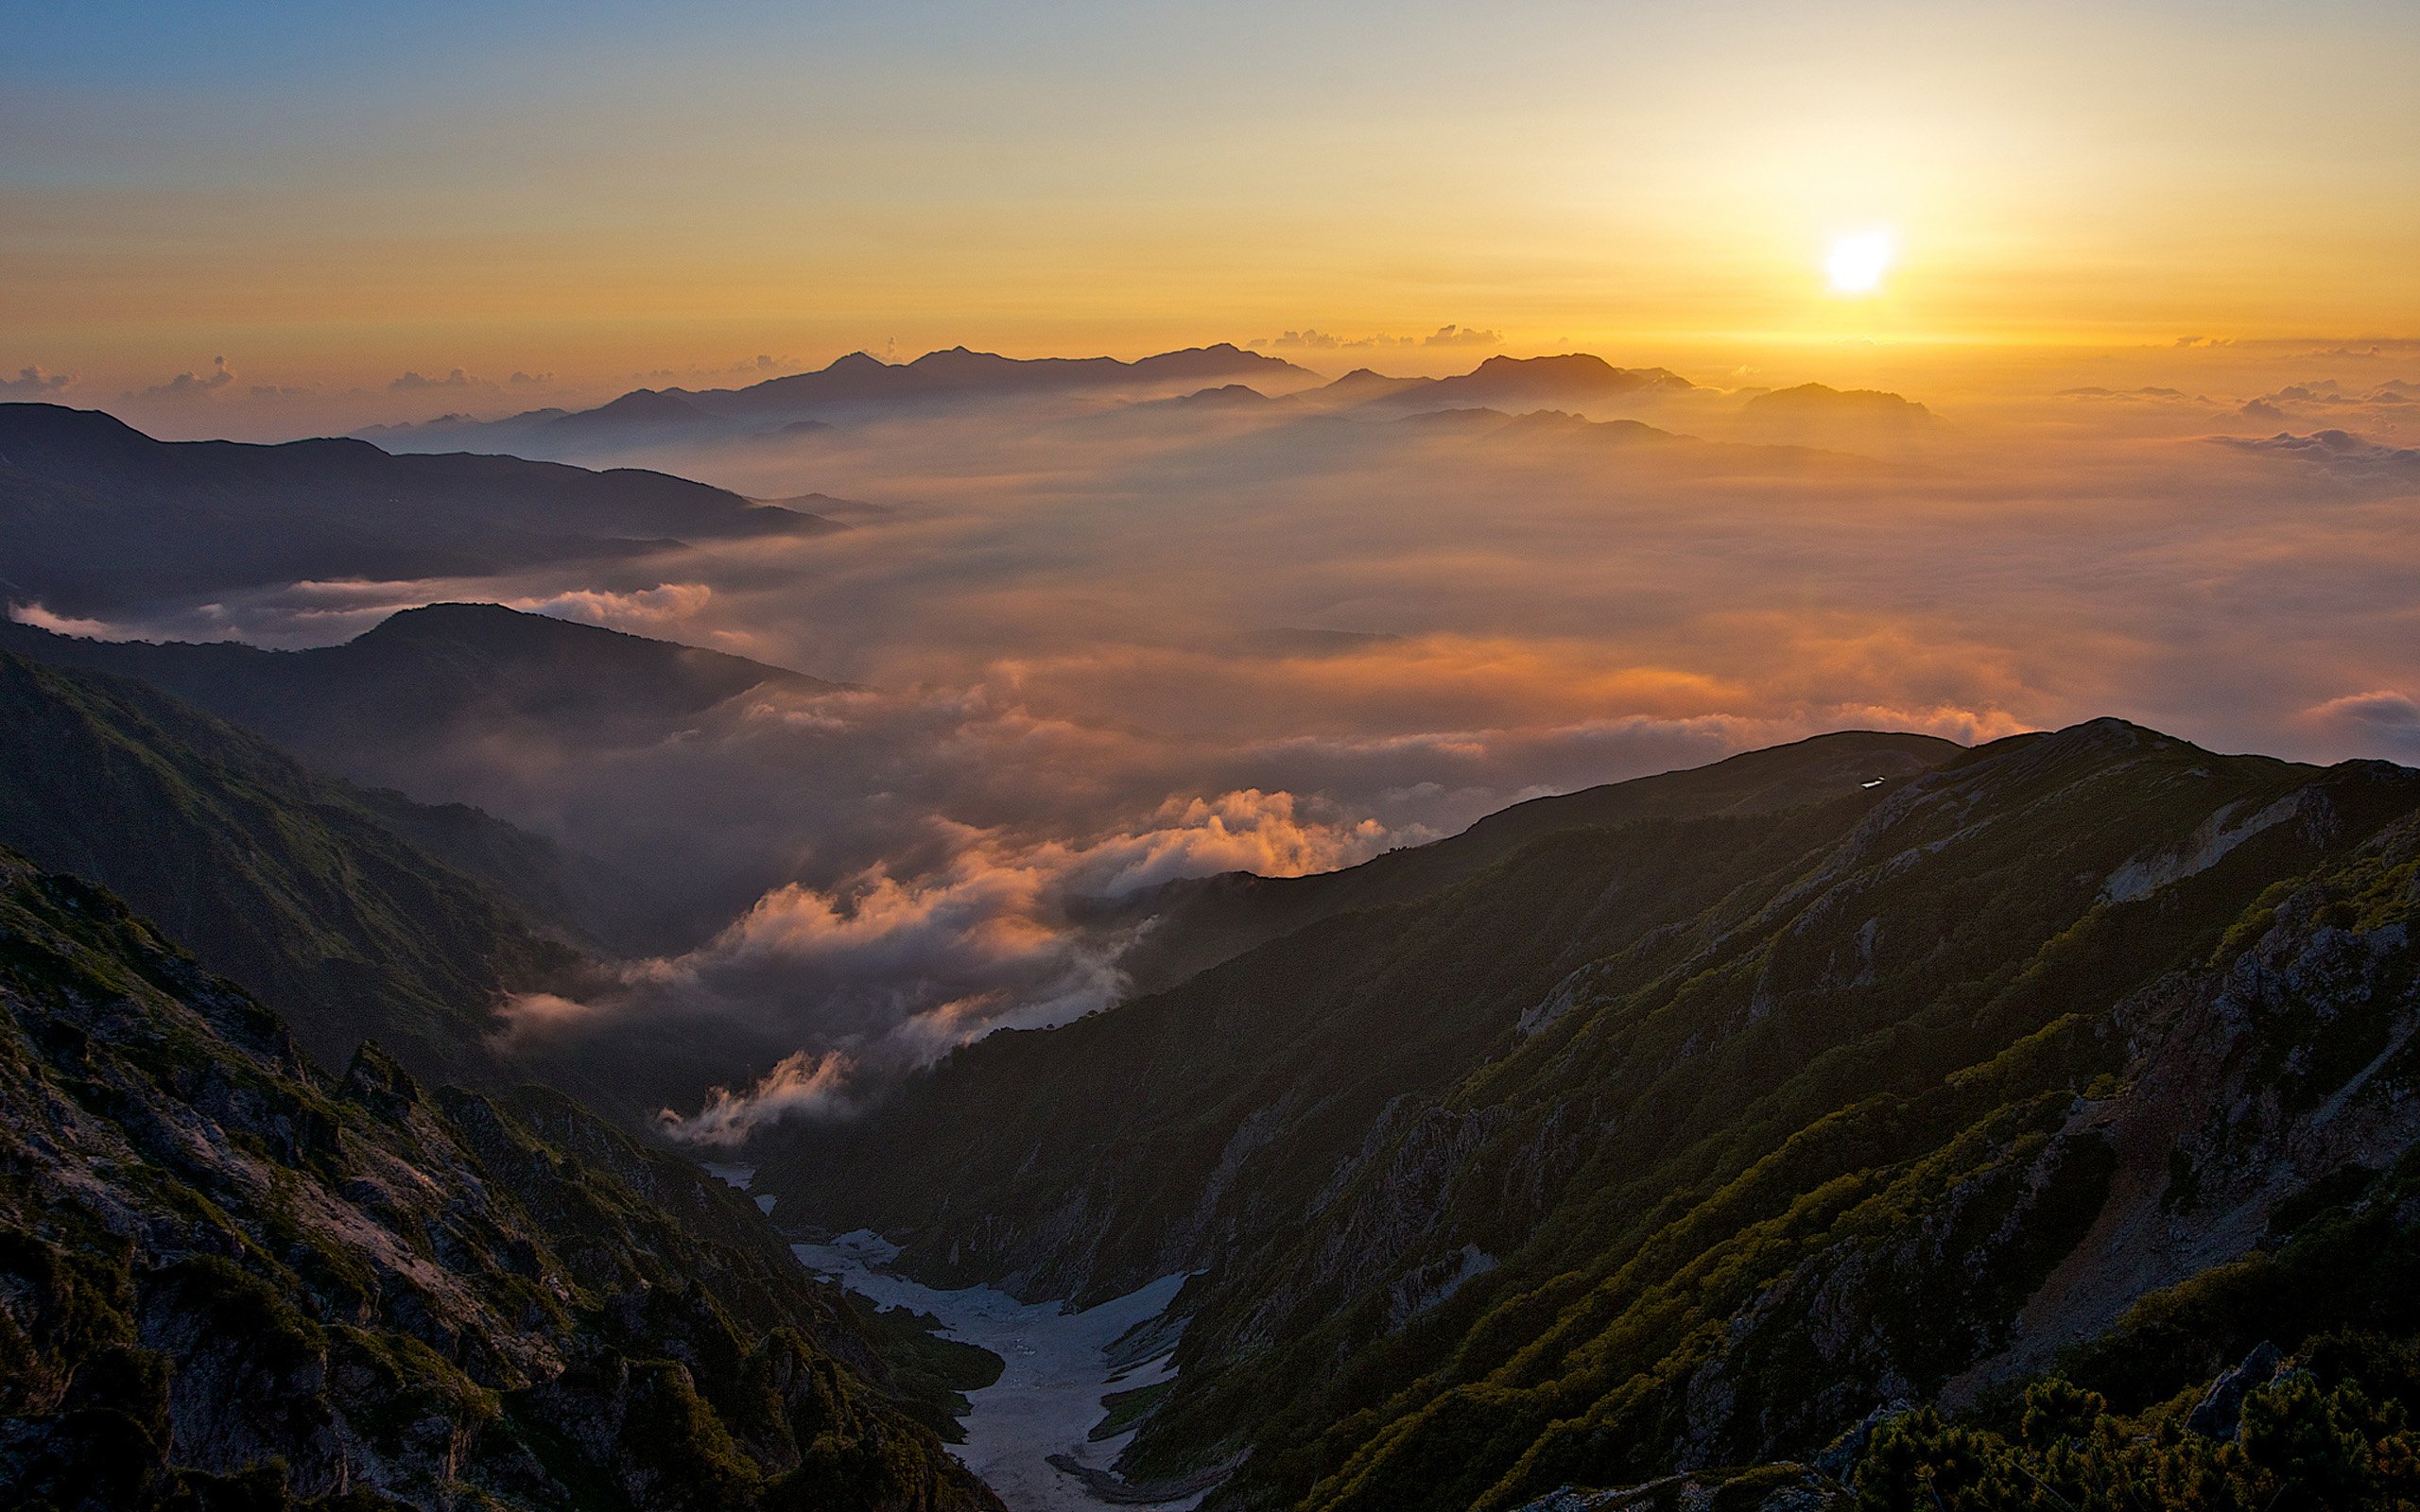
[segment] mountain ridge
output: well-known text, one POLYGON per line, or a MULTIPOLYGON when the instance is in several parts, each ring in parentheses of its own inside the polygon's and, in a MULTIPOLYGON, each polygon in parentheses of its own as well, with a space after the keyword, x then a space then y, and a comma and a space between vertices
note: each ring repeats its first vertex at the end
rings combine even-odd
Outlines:
POLYGON ((395 580, 486 576, 534 563, 646 556, 687 541, 811 535, 842 528, 835 522, 753 503, 721 489, 643 470, 591 471, 560 463, 469 454, 390 454, 362 439, 320 438, 268 445, 217 441, 161 442, 101 412, 26 403, 0 404, 0 583, 11 600, 80 619, 155 600, 312 579, 395 580))
MULTIPOLYGON (((1664 817, 1548 833, 1440 892, 1320 919, 1162 991, 1057 1030, 1004 1033, 962 1049, 857 1127, 789 1131, 768 1145, 757 1179, 791 1224, 879 1228, 914 1275, 1079 1299, 1190 1269, 1177 1379, 1120 1464, 1132 1476, 1169 1476, 1253 1452, 1214 1507, 1500 1509, 1552 1490, 1806 1453, 1893 1396, 1924 1399, 2014 1343, 2084 1345, 2105 1310, 2048 1332, 2027 1306, 2122 1193, 2118 1145, 2082 1104, 2126 1091, 2170 1108, 2145 1058, 2200 1030, 2142 1006, 2204 980, 2287 921, 2278 888, 2420 845, 2420 773, 2375 762, 2323 768, 2210 752, 2108 719, 1983 746, 1883 788, 1759 816, 1664 817)), ((2316 996, 2338 1047, 2309 1073, 2318 1105, 2337 1091, 2390 1151, 2412 1145, 2389 1084, 2342 1081, 2393 1053, 2411 957, 2399 915, 2350 913, 2312 936, 2306 907, 2294 951, 2338 952, 2356 928, 2377 982, 2285 973, 2276 991, 2316 996)), ((2325 1156, 2260 1196, 2264 1211, 2328 1176, 2325 1156)), ((2410 869, 2384 866, 2385 885, 2410 907, 2410 869)))

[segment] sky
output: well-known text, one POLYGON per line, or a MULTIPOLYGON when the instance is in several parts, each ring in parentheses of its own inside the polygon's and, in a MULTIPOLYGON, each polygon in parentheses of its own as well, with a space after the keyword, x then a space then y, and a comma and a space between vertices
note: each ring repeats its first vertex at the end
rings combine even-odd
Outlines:
POLYGON ((968 345, 1022 355, 1143 352, 1299 331, 1419 336, 1446 325, 1499 334, 1508 352, 1868 336, 1912 342, 2100 342, 2224 336, 2410 335, 2419 329, 2420 11, 2402 2, 1991 5, 1733 0, 1685 7, 1629 3, 808 4, 28 5, 0 5, 0 374, 70 376, 85 403, 228 370, 236 389, 381 392, 406 373, 465 373, 521 395, 769 361, 815 367, 845 352, 968 345), (1823 267, 1836 240, 1880 228, 1898 254, 1878 293, 1842 298, 1823 267))
MULTIPOLYGON (((598 403, 636 387, 735 387, 864 351, 896 361, 957 344, 1022 357, 1143 354, 1226 340, 1304 365, 1285 404, 1182 407, 1140 392, 827 416, 830 429, 544 452, 579 465, 654 467, 767 500, 821 492, 859 503, 847 531, 462 579, 285 582, 130 607, 101 624, 11 601, 13 618, 106 636, 331 644, 411 604, 477 599, 734 652, 856 686, 738 699, 683 730, 610 749, 508 725, 346 775, 488 810, 729 912, 730 925, 686 953, 618 965, 610 989, 514 1005, 515 1053, 617 1058, 704 1139, 859 1106, 892 1075, 998 1025, 1054 1023, 1118 1000, 1120 941, 1084 923, 1098 900, 1232 868, 1297 875, 1443 836, 1507 804, 1851 727, 1922 730, 1970 743, 2114 713, 2228 752, 2420 761, 2420 9, 2404 0, 1988 5, 1738 0, 1695 3, 972 4, 49 5, 0 4, 0 398, 105 408, 159 438, 268 440, 598 403), (1431 420, 1321 398, 1310 386, 1356 368, 1444 375, 1489 358, 1582 352, 1693 383, 1538 416, 1431 420), (1905 424, 1759 403, 1803 383, 1893 391, 1926 407, 1905 424)), ((460 428, 375 433, 388 447, 481 445, 460 428)))

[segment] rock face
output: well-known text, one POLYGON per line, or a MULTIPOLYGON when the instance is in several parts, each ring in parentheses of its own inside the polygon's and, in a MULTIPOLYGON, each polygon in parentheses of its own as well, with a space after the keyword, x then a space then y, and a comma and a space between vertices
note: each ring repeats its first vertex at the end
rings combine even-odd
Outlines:
POLYGON ((0 1485, 29 1504, 118 1512, 192 1506, 786 1507, 977 1512, 998 1505, 901 1400, 863 1328, 804 1276, 739 1198, 679 1161, 643 1150, 560 1096, 532 1090, 507 1098, 424 1089, 391 1058, 366 1045, 339 1079, 316 1073, 275 1015, 175 950, 107 893, 0 850, 0 1485))
POLYGON ((1427 893, 1332 913, 1161 992, 1057 1031, 997 1036, 959 1054, 862 1127, 801 1135, 757 1174, 790 1220, 882 1228, 923 1273, 1087 1297, 1191 1269, 1179 1383, 1145 1424, 1122 1468, 1159 1476, 1253 1452, 1213 1507, 1497 1509, 1569 1486, 1626 1486, 1810 1454, 1884 1402, 1970 1400, 2078 1351, 2129 1414, 2204 1383, 2264 1336, 2280 1345, 2399 1307, 2386 1271, 2420 1234, 2420 1199, 2400 1207, 2414 1143, 2413 855, 2420 852, 2420 773, 2373 762, 2324 769, 2210 753, 2118 720, 2000 742, 1825 802, 1747 815, 1664 810, 1612 826, 1554 832, 1427 893))

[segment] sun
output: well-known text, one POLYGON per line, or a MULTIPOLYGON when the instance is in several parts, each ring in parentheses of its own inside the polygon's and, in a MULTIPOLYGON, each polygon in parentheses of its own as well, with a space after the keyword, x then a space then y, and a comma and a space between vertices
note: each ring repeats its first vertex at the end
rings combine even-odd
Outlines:
POLYGON ((1840 237, 1834 241, 1824 265, 1834 292, 1848 295, 1869 294, 1877 290, 1896 253, 1893 237, 1888 231, 1876 231, 1840 237))

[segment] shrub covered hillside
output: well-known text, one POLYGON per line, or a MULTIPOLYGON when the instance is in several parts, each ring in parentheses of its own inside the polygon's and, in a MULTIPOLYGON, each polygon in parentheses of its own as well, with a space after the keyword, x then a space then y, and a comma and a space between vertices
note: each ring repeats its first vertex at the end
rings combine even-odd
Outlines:
MULTIPOLYGON (((0 841, 50 869, 76 873, 129 900, 182 944, 274 1006, 322 1068, 340 1069, 363 1037, 375 1037, 417 1071, 467 1081, 490 1071, 483 1041, 498 1028, 493 1006, 504 991, 564 985, 584 964, 580 952, 495 888, 435 859, 394 832, 416 817, 441 814, 399 800, 372 813, 359 791, 307 770, 267 743, 130 679, 84 670, 52 668, 0 653, 0 841)), ((491 819, 484 828, 544 845, 491 819)))
POLYGON ((2116 1328, 2122 1335, 2072 1377, 2130 1423, 2273 1340, 2282 1349, 2351 1326, 2400 1335, 2404 1173, 2420 1126, 2409 938, 2420 774, 2377 762, 2322 768, 2210 751, 2108 719, 1991 745, 1834 800, 1755 816, 1674 815, 1539 835, 1504 860, 1419 898, 1329 917, 1153 995, 1053 1032, 996 1036, 959 1053, 859 1129, 802 1132, 758 1174, 792 1221, 880 1227, 927 1276, 1001 1279, 1033 1296, 1101 1296, 1188 1269, 1179 1381, 1145 1419, 1124 1468, 1147 1475, 1243 1460, 1209 1505, 1330 1512, 1498 1512, 1554 1491, 1804 1458, 1892 1400, 1977 1414, 2116 1328))
POLYGON ((947 1383, 930 1382, 930 1400, 903 1400, 865 1328, 802 1272, 749 1206, 684 1163, 642 1149, 558 1095, 426 1091, 375 1048, 363 1047, 340 1080, 314 1071, 273 1013, 195 965, 104 891, 0 850, 0 1502, 68 1512, 221 1507, 737 1508, 978 1512, 999 1503, 946 1454, 933 1429, 947 1383))

